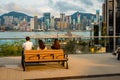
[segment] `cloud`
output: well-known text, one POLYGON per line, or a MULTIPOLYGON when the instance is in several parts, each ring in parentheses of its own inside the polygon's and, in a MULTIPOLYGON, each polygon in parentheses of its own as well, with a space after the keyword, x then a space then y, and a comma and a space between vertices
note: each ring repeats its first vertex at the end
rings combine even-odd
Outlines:
POLYGON ((96 10, 100 8, 102 9, 102 2, 105 0, 68 0, 70 1, 66 0, 19 0, 19 3, 18 0, 1 0, 2 2, 0 4, 0 13, 4 13, 12 11, 17 11, 25 13, 29 15, 33 16, 37 14, 37 15, 42 16, 44 12, 50 12, 52 16, 53 15, 58 15, 62 12, 65 12, 67 14, 72 14, 72 13, 77 11, 91 13, 95 13, 96 10))
POLYGON ((12 2, 13 3, 9 3, 4 6, 4 9, 8 11, 13 11, 14 9, 14 11, 18 10, 22 11, 20 10, 24 10, 25 9, 21 7, 17 4, 12 2))
POLYGON ((98 2, 104 2, 104 0, 98 0, 98 2))
POLYGON ((54 6, 55 9, 61 12, 76 11, 83 11, 81 12, 87 11, 83 8, 82 8, 78 5, 72 4, 68 2, 64 1, 60 1, 56 2, 56 4, 54 6))
POLYGON ((82 3, 87 6, 93 6, 93 4, 91 0, 80 0, 81 2, 82 3))
POLYGON ((3 6, 2 7, 1 11, 6 12, 15 11, 22 12, 31 16, 33 16, 37 14, 38 15, 39 15, 43 14, 38 11, 40 10, 35 9, 32 7, 25 7, 21 6, 18 4, 12 2, 10 3, 9 3, 3 6))

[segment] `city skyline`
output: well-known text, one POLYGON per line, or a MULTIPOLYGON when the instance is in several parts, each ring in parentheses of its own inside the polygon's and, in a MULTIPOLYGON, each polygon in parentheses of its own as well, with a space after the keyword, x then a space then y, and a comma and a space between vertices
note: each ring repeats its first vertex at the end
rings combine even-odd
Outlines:
POLYGON ((95 14, 96 12, 96 10, 100 10, 100 15, 102 15, 102 5, 104 1, 105 0, 72 0, 68 1, 64 0, 19 0, 21 1, 15 0, 1 0, 0 7, 0 15, 1 15, 8 12, 13 11, 22 12, 28 14, 28 15, 33 16, 37 15, 39 17, 43 16, 44 11, 45 12, 49 12, 56 17, 59 17, 59 14, 62 13, 66 13, 66 15, 69 15, 77 11, 79 11, 85 13, 91 13, 95 14))

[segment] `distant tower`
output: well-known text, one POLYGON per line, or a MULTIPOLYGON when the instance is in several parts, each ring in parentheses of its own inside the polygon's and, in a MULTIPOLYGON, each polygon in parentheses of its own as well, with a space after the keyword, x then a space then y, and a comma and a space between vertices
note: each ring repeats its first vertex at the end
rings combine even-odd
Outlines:
POLYGON ((0 20, 0 29, 1 27, 1 18, 0 20))
POLYGON ((34 28, 35 30, 38 29, 38 20, 37 16, 34 16, 34 28))
POLYGON ((67 19, 65 19, 66 23, 65 21, 66 25, 66 29, 69 29, 69 23, 70 25, 69 20, 69 16, 64 17, 67 19))
POLYGON ((20 22, 20 26, 19 26, 21 31, 28 31, 29 30, 28 23, 25 18, 20 22))
POLYGON ((77 23, 80 24, 80 14, 77 14, 77 23))
POLYGON ((82 30, 86 30, 87 22, 87 17, 88 16, 84 15, 82 21, 82 30))
POLYGON ((71 24, 72 24, 71 16, 69 16, 69 27, 70 31, 72 28, 71 24))
POLYGON ((55 23, 54 18, 54 16, 52 16, 50 22, 51 26, 50 24, 50 29, 53 29, 54 30, 55 23))
POLYGON ((31 18, 30 21, 30 29, 33 30, 34 30, 34 18, 31 18))
POLYGON ((48 30, 50 26, 50 13, 48 12, 46 13, 44 13, 43 16, 44 16, 43 20, 45 23, 45 29, 48 30))
POLYGON ((65 13, 60 13, 60 29, 62 30, 64 28, 65 18, 65 13))
POLYGON ((73 20, 73 30, 75 30, 76 24, 75 17, 73 20))
POLYGON ((65 13, 60 13, 60 20, 61 22, 65 22, 65 13))
POLYGON ((81 25, 80 20, 80 13, 78 13, 77 16, 77 22, 76 29, 79 30, 80 30, 80 23, 81 25))
POLYGON ((96 10, 96 24, 99 24, 100 14, 99 15, 100 11, 98 10, 96 10))

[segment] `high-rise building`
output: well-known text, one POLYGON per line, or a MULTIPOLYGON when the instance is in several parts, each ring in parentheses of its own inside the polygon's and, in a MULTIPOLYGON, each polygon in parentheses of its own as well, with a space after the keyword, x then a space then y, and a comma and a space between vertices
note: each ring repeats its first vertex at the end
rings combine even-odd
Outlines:
POLYGON ((29 31, 29 28, 28 23, 25 18, 20 22, 20 23, 19 27, 20 31, 29 31))
POLYGON ((38 28, 38 20, 37 16, 34 16, 34 29, 37 30, 38 28))
POLYGON ((71 30, 72 29, 71 26, 71 16, 66 16, 65 18, 65 22, 67 26, 66 25, 66 29, 71 30))
POLYGON ((66 27, 65 17, 65 13, 60 13, 60 30, 64 30, 67 26, 66 27))
POLYGON ((5 27, 7 27, 12 28, 13 26, 12 27, 13 20, 13 16, 6 16, 2 17, 4 18, 4 23, 5 27))
POLYGON ((80 13, 77 14, 77 19, 76 30, 80 30, 81 21, 80 18, 80 13))
POLYGON ((43 15, 43 20, 45 24, 45 26, 44 26, 46 30, 48 30, 50 26, 50 17, 51 17, 49 12, 45 13, 43 15))
POLYGON ((72 30, 72 20, 70 15, 69 18, 69 25, 68 29, 71 30, 72 30))
POLYGON ((30 21, 30 29, 33 30, 34 30, 34 18, 31 18, 30 21))
POLYGON ((82 24, 81 22, 82 27, 81 25, 81 30, 86 30, 87 22, 87 16, 85 14, 82 19, 82 24))
MULTIPOLYGON (((114 27, 112 26, 114 25, 113 22, 113 15, 114 11, 113 6, 113 0, 105 0, 105 21, 107 29, 107 36, 113 36, 114 27)), ((113 51, 113 47, 114 49, 113 44, 113 38, 109 38, 108 41, 106 48, 107 52, 109 52, 113 51)))
POLYGON ((72 22, 73 22, 73 25, 72 30, 75 30, 76 28, 75 29, 76 25, 76 20, 74 18, 72 22))
POLYGON ((71 16, 69 16, 69 23, 71 24, 72 23, 71 16))
POLYGON ((68 24, 69 20, 69 16, 65 16, 65 22, 67 22, 68 24))
POLYGON ((45 22, 46 26, 46 30, 50 29, 50 19, 46 19, 45 22))
POLYGON ((54 30, 55 23, 54 16, 52 16, 50 22, 50 29, 53 30, 54 30))
POLYGON ((106 11, 105 7, 105 3, 103 3, 102 8, 102 12, 103 20, 104 24, 106 20, 105 19, 105 9, 106 11))
POLYGON ((2 23, 0 18, 0 26, 1 28, 1 23, 2 23))
POLYGON ((60 13, 60 20, 61 22, 65 22, 65 13, 60 13))
POLYGON ((99 25, 100 17, 100 13, 99 15, 100 11, 98 10, 96 10, 96 24, 99 25))
MULTIPOLYGON (((120 0, 105 0, 105 17, 104 17, 106 25, 107 25, 107 35, 110 36, 120 36, 120 32, 119 28, 120 22, 120 0)), ((114 38, 116 37, 112 38, 109 38, 107 45, 107 51, 111 52, 111 51, 115 50, 116 47, 120 46, 120 39, 118 38, 114 38)))
POLYGON ((55 23, 55 30, 60 30, 60 18, 56 18, 54 19, 55 23))
POLYGON ((47 12, 43 14, 44 19, 43 19, 45 23, 46 18, 47 19, 51 20, 50 19, 50 17, 51 17, 49 12, 47 12))
POLYGON ((15 16, 13 19, 13 24, 16 25, 21 21, 17 18, 15 16))
POLYGON ((80 24, 80 14, 77 14, 77 23, 80 24))

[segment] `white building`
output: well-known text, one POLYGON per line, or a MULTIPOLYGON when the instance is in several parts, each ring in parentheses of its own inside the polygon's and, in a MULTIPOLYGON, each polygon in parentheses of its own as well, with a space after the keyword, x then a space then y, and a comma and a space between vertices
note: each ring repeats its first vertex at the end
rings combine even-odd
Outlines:
POLYGON ((54 17, 51 17, 50 24, 50 29, 52 30, 56 30, 54 28, 55 24, 54 17))
POLYGON ((33 30, 34 30, 34 18, 31 18, 30 21, 30 29, 33 30))

